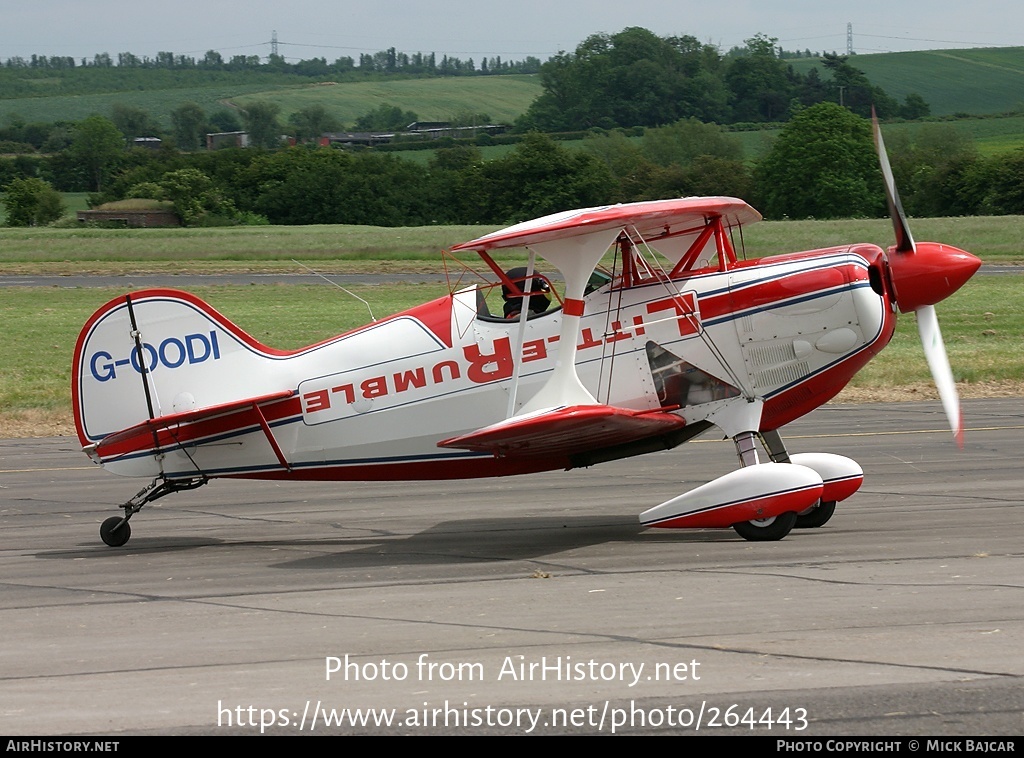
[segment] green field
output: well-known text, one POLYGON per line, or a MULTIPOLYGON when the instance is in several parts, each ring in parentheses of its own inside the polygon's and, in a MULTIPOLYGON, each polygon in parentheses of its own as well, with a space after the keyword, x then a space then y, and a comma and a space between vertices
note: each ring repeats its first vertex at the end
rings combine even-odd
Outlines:
MULTIPOLYGON (((960 50, 941 50, 859 55, 850 58, 849 64, 864 72, 873 85, 880 87, 901 102, 909 93, 917 93, 929 104, 933 115, 942 116, 963 113, 978 115, 1021 111, 1024 106, 1024 48, 979 48, 960 50)), ((818 68, 823 80, 831 77, 815 58, 787 60, 797 72, 806 73, 812 68, 818 68)))
POLYGON ((343 123, 348 124, 385 103, 416 113, 421 121, 447 121, 462 113, 488 113, 496 123, 510 123, 525 111, 542 90, 540 77, 525 75, 479 77, 453 77, 422 79, 398 79, 341 83, 327 82, 255 92, 231 98, 232 104, 244 109, 247 103, 260 100, 274 102, 280 106, 282 119, 286 120, 291 113, 314 104, 322 105, 343 123))
MULTIPOLYGON (((1024 147, 1024 115, 1008 115, 988 118, 962 118, 945 120, 931 119, 922 121, 886 123, 881 127, 888 143, 889 135, 906 134, 913 140, 913 135, 919 130, 929 128, 937 123, 955 130, 973 141, 982 156, 996 155, 1024 147)), ((743 147, 746 160, 751 161, 760 158, 769 151, 774 140, 785 126, 780 125, 770 129, 729 132, 743 147)))
POLYGON ((282 122, 295 111, 313 104, 320 104, 347 125, 384 103, 415 112, 423 120, 447 120, 460 113, 488 113, 496 122, 511 122, 525 111, 542 90, 539 77, 524 75, 503 76, 389 79, 349 82, 306 82, 268 87, 266 82, 259 84, 219 84, 203 87, 126 90, 91 94, 4 98, 0 88, 0 125, 16 114, 28 122, 78 121, 95 114, 110 116, 114 105, 121 104, 145 110, 165 129, 171 130, 171 112, 185 102, 196 102, 208 113, 223 107, 237 108, 256 100, 270 101, 280 105, 282 122))
POLYGON ((266 226, 207 228, 127 229, 67 228, 0 228, 0 267, 9 272, 25 273, 33 271, 60 274, 107 271, 184 271, 299 270, 292 259, 315 263, 319 269, 337 271, 353 266, 395 270, 397 265, 409 270, 438 270, 441 250, 477 236, 495 227, 385 227, 329 225, 307 226, 266 226))
POLYGON ((170 113, 182 104, 190 101, 198 104, 208 113, 229 106, 228 101, 234 97, 265 89, 267 84, 240 85, 235 84, 204 87, 148 90, 144 88, 106 93, 31 97, 0 99, 0 123, 5 123, 10 116, 16 115, 28 122, 80 121, 92 115, 111 116, 113 106, 119 104, 146 110, 164 129, 171 130, 170 113))
MULTIPOLYGON (((146 271, 298 271, 292 260, 311 262, 324 271, 367 270, 441 271, 440 251, 497 228, 473 226, 387 227, 334 225, 155 229, 0 228, 0 267, 9 272, 66 274, 120 270, 142 273, 146 271)), ((893 228, 887 219, 761 222, 744 229, 743 242, 750 257, 865 241, 885 247, 892 244, 893 228)), ((911 219, 916 239, 939 241, 971 251, 989 263, 1024 264, 1024 216, 997 216, 989 217, 911 219)))
MULTIPOLYGON (((948 126, 972 140, 983 156, 995 155, 1024 147, 1024 115, 976 119, 968 118, 941 122, 943 126, 948 126)), ((926 127, 927 123, 888 123, 884 128, 885 134, 909 133, 912 137, 915 131, 926 127)))

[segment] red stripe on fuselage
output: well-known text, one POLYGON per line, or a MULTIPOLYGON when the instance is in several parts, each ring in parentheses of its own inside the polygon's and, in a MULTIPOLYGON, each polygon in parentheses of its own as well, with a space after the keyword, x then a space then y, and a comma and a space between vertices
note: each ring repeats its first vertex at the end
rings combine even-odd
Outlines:
POLYGON ((740 282, 727 291, 699 297, 701 320, 707 322, 727 315, 738 315, 747 310, 780 307, 793 298, 804 297, 846 287, 852 283, 865 282, 869 279, 865 265, 847 261, 836 267, 821 267, 781 274, 747 283, 740 282))

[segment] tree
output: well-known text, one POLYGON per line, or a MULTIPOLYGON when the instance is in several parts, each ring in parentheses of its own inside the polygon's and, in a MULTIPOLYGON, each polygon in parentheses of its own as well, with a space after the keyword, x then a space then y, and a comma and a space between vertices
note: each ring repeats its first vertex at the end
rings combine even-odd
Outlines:
POLYGON ((158 136, 161 131, 159 126, 148 112, 142 109, 120 103, 115 103, 112 108, 112 120, 114 124, 122 134, 129 146, 136 137, 147 137, 158 136))
POLYGON ((212 50, 208 50, 202 59, 198 63, 199 67, 213 69, 220 69, 224 67, 224 61, 222 55, 218 51, 212 50))
POLYGON ((242 130, 243 124, 236 113, 226 108, 221 108, 211 113, 209 117, 209 124, 212 131, 227 132, 236 132, 242 130))
POLYGON ((466 185, 475 175, 476 167, 484 161, 478 146, 460 145, 459 146, 437 149, 428 164, 428 170, 425 183, 421 181, 421 187, 430 197, 430 223, 445 224, 459 224, 464 222, 464 208, 473 191, 466 185))
POLYGON ((755 122, 784 120, 787 115, 790 102, 796 92, 795 84, 788 76, 787 66, 775 55, 777 39, 758 34, 745 41, 747 54, 734 59, 726 75, 726 81, 733 96, 734 120, 755 122))
POLYGON ((72 160, 82 168, 88 178, 91 189, 97 192, 101 191, 103 183, 125 151, 125 143, 121 133, 112 121, 101 116, 94 115, 87 118, 77 125, 68 151, 72 160))
POLYGON ((545 135, 534 133, 526 136, 509 155, 474 166, 472 177, 468 182, 467 215, 466 223, 511 223, 570 209, 593 206, 606 202, 614 190, 614 180, 606 165, 599 159, 588 153, 566 150, 545 135))
POLYGON ((318 104, 313 104, 291 114, 288 120, 293 129, 296 140, 301 142, 317 140, 323 133, 338 131, 340 127, 338 119, 326 110, 325 106, 318 104))
POLYGON ((583 144, 586 151, 601 161, 608 169, 614 178, 608 200, 612 202, 631 202, 642 198, 650 185, 651 176, 657 169, 644 155, 639 145, 625 136, 620 130, 612 132, 588 135, 583 144))
POLYGON ((884 119, 899 115, 900 106, 897 101, 880 88, 872 85, 863 72, 849 64, 846 57, 833 54, 823 55, 822 63, 832 74, 833 101, 843 105, 864 118, 870 118, 873 107, 879 118, 884 119))
POLYGON ((1024 215, 1024 151, 1019 150, 999 156, 988 161, 987 190, 985 194, 984 209, 988 213, 1024 215))
POLYGON ((355 129, 359 131, 396 131, 404 129, 410 124, 418 120, 417 114, 411 111, 402 111, 400 107, 385 103, 381 103, 377 108, 358 118, 355 123, 355 129))
POLYGON ((520 120, 519 130, 561 131, 597 127, 659 126, 691 115, 706 120, 721 119, 725 113, 725 93, 719 76, 717 51, 691 37, 660 38, 644 28, 632 27, 613 35, 597 34, 585 39, 572 54, 560 53, 541 66, 541 78, 544 90, 520 120))
POLYGON ((166 174, 157 184, 163 192, 163 197, 172 202, 176 212, 186 226, 195 225, 210 213, 230 217, 237 215, 234 205, 222 195, 208 176, 195 168, 183 168, 166 174))
POLYGON ((277 147, 280 142, 281 128, 278 122, 278 116, 281 107, 275 103, 264 101, 256 101, 247 105, 244 112, 245 123, 251 144, 259 147, 272 148, 277 147))
POLYGON ((386 154, 364 153, 355 154, 329 148, 297 147, 259 155, 241 174, 236 184, 239 188, 239 205, 242 209, 259 213, 275 224, 299 224, 328 223, 390 226, 427 224, 433 220, 426 168, 410 161, 386 154))
POLYGON ((668 126, 646 130, 642 139, 642 148, 644 155, 658 165, 665 166, 676 164, 686 167, 700 156, 713 156, 737 161, 743 157, 743 149, 741 144, 736 138, 724 133, 717 124, 705 124, 694 118, 680 120, 668 126))
POLYGON ((751 175, 742 162, 703 154, 684 167, 677 164, 656 170, 649 179, 647 194, 637 198, 638 200, 659 199, 670 197, 719 195, 745 198, 751 195, 751 175))
POLYGON ((199 148, 206 126, 206 115, 200 106, 193 102, 186 102, 174 109, 171 114, 171 118, 175 140, 179 148, 191 151, 199 148))
POLYGON ((896 133, 891 143, 887 143, 894 176, 900 191, 905 209, 910 215, 925 216, 968 215, 977 212, 983 193, 962 193, 959 189, 967 181, 964 175, 978 162, 979 154, 972 138, 950 124, 931 123, 922 125, 909 132, 896 133))
POLYGON ((756 168, 756 179, 760 203, 766 216, 772 218, 830 218, 875 217, 884 215, 883 184, 873 143, 869 122, 835 103, 821 103, 799 112, 781 132, 769 153, 756 168))
POLYGON ((899 114, 901 118, 908 120, 914 120, 930 115, 930 106, 921 96, 916 93, 908 93, 904 100, 904 104, 900 107, 899 114))
POLYGON ((2 201, 6 208, 7 226, 36 226, 48 224, 60 219, 66 210, 60 194, 49 183, 34 177, 12 180, 6 187, 2 201))

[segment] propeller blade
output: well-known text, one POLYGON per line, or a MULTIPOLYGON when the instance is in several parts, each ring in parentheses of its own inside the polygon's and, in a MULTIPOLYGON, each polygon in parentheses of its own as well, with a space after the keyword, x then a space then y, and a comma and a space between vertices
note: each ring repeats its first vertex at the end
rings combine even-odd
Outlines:
POLYGON ((890 249, 888 259, 897 302, 902 313, 913 309, 916 315, 919 334, 929 367, 956 442, 963 449, 963 421, 958 394, 933 304, 953 293, 977 270, 981 262, 969 254, 951 247, 924 242, 920 254, 909 228, 892 172, 876 113, 872 107, 873 134, 884 182, 889 211, 895 233, 896 245, 890 249))
POLYGON ((912 253, 916 251, 916 247, 897 190, 876 114, 872 107, 872 118, 874 139, 884 180, 889 212, 894 228, 896 240, 895 252, 912 253))
POLYGON ((943 342, 935 308, 930 304, 915 309, 918 329, 925 355, 952 431, 958 445, 963 449, 963 425, 959 399, 951 368, 943 342))

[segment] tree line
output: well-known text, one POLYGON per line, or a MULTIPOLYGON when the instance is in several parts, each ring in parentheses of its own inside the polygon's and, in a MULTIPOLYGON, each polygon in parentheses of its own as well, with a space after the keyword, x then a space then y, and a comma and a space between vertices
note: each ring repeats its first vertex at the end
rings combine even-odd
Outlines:
POLYGON ((880 117, 913 119, 928 115, 928 105, 919 95, 909 94, 902 105, 874 84, 845 57, 826 53, 821 61, 832 77, 825 81, 815 69, 802 76, 780 57, 775 38, 760 34, 746 41, 745 47, 723 57, 716 47, 690 36, 660 37, 643 28, 628 28, 618 33, 591 35, 571 53, 558 53, 540 68, 544 90, 520 120, 519 128, 553 132, 602 127, 660 126, 687 117, 720 124, 786 122, 797 110, 822 102, 842 102, 854 112, 867 117, 873 104, 880 117))
MULTIPOLYGON (((477 145, 465 144, 438 149, 427 163, 409 161, 393 153, 345 151, 308 144, 278 150, 234 149, 183 153, 174 149, 125 151, 120 134, 110 121, 96 116, 80 124, 68 149, 54 156, 0 159, 0 186, 21 199, 44 186, 65 190, 92 188, 92 205, 134 197, 170 202, 186 223, 358 224, 384 226, 414 226, 438 224, 507 224, 576 207, 694 195, 731 195, 747 199, 770 219, 880 217, 886 214, 883 186, 868 121, 837 103, 821 103, 799 111, 781 132, 768 153, 753 166, 742 160, 742 149, 733 135, 692 118, 632 135, 622 130, 595 131, 578 147, 567 147, 541 133, 529 133, 505 156, 484 161, 477 145)), ((924 216, 1024 214, 1024 151, 985 158, 949 124, 925 124, 912 136, 889 139, 893 170, 908 214, 924 216)), ((13 215, 21 223, 46 223, 44 210, 53 208, 52 198, 40 198, 40 210, 13 215)))
POLYGON ((529 74, 539 72, 542 63, 539 58, 528 56, 521 60, 503 60, 501 56, 483 57, 478 65, 474 59, 420 52, 412 53, 402 52, 391 47, 373 54, 360 54, 358 58, 342 56, 329 63, 324 56, 290 62, 282 55, 272 53, 265 59, 258 55, 239 54, 226 57, 216 50, 210 50, 200 57, 161 50, 153 56, 140 56, 130 52, 122 52, 114 56, 106 52, 77 60, 70 56, 48 56, 34 54, 28 57, 14 56, 5 59, 1 68, 16 71, 66 72, 81 68, 92 72, 111 69, 136 69, 187 71, 246 72, 260 71, 289 74, 305 77, 325 77, 356 72, 364 74, 374 73, 443 76, 476 75, 529 74))
MULTIPOLYGON (((323 105, 315 103, 299 109, 282 122, 280 105, 269 101, 253 101, 240 108, 220 107, 209 113, 196 103, 187 100, 170 112, 171 129, 167 130, 145 109, 121 103, 112 105, 109 118, 96 115, 80 122, 29 122, 15 114, 9 115, 0 129, 0 154, 57 154, 71 147, 77 134, 104 129, 112 135, 115 129, 120 135, 119 147, 132 146, 138 138, 155 138, 173 143, 179 150, 192 151, 206 148, 207 134, 246 131, 251 145, 272 149, 282 146, 282 136, 288 136, 298 142, 316 142, 325 134, 350 129, 362 132, 398 132, 419 119, 416 113, 385 103, 360 116, 352 124, 344 124, 323 105)), ((482 112, 453 113, 450 122, 451 126, 466 126, 492 123, 490 115, 482 112)))

